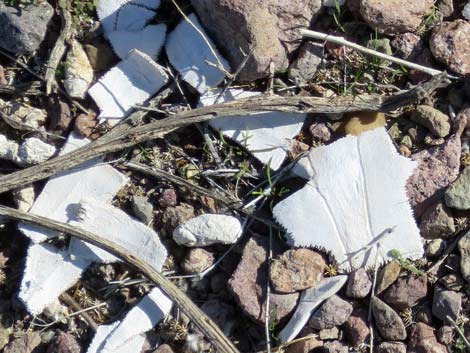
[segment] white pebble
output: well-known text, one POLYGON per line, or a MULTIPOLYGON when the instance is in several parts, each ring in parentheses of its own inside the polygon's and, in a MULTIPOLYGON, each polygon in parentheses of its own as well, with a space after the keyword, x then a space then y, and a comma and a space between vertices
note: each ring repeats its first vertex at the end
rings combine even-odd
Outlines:
POLYGON ((89 61, 86 53, 82 47, 81 44, 74 40, 68 53, 66 63, 65 79, 64 86, 68 94, 72 97, 82 99, 85 97, 87 91, 93 80, 93 69, 89 61))

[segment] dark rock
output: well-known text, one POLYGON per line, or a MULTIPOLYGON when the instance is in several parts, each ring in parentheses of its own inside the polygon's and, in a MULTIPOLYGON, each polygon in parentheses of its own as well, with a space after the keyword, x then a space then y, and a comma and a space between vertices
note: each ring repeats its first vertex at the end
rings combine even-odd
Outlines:
POLYGON ((404 325, 399 315, 389 306, 377 297, 373 297, 371 300, 372 310, 376 325, 382 337, 389 340, 404 340, 406 337, 406 330, 404 325))
POLYGON ((456 292, 447 290, 443 290, 442 288, 436 287, 433 298, 433 302, 432 311, 435 316, 446 323, 451 323, 447 318, 448 317, 455 322, 459 316, 462 306, 462 298, 461 294, 456 292))
MULTIPOLYGON (((244 248, 242 258, 237 268, 228 282, 228 287, 233 294, 237 302, 241 308, 251 319, 260 324, 264 324, 265 320, 266 296, 266 288, 268 284, 267 274, 268 270, 267 256, 269 248, 269 239, 259 236, 252 236, 244 248)), ((298 293, 286 294, 270 293, 270 321, 278 322, 290 315, 296 306, 298 298, 298 293)), ((272 247, 273 256, 276 256, 282 252, 280 245, 275 241, 272 247)))
POLYGON ((414 326, 409 340, 407 349, 407 353, 447 353, 446 347, 438 342, 435 336, 434 329, 431 327, 423 323, 419 323, 414 326))
POLYGON ((81 348, 76 338, 72 334, 65 332, 60 331, 57 336, 55 340, 49 347, 47 353, 81 353, 81 348))
POLYGON ((144 196, 134 195, 132 199, 132 208, 134 215, 144 223, 146 224, 150 224, 152 222, 153 218, 153 207, 151 203, 149 202, 148 198, 144 196))
POLYGON ((403 310, 414 306, 427 295, 427 277, 425 276, 408 275, 408 276, 399 278, 385 293, 384 300, 393 307, 399 310, 403 310))
POLYGON ((352 313, 353 309, 352 305, 348 302, 342 299, 338 295, 334 295, 326 300, 316 312, 312 315, 308 325, 316 329, 323 329, 330 328, 336 326, 342 325, 349 317, 352 313))
POLYGON ((470 167, 466 167, 460 174, 457 179, 453 182, 445 192, 445 202, 447 206, 460 210, 466 210, 470 209, 470 167))
POLYGON ((100 37, 92 41, 94 42, 85 45, 84 48, 87 55, 90 63, 94 70, 98 72, 104 71, 114 65, 118 60, 117 56, 114 53, 112 48, 108 42, 100 37))
POLYGON ((430 325, 433 323, 433 318, 432 311, 431 307, 427 305, 424 305, 419 307, 415 315, 415 321, 417 322, 421 322, 430 325))
POLYGON ((67 103, 55 95, 54 95, 49 98, 47 106, 47 110, 49 119, 49 129, 53 130, 57 130, 61 132, 66 132, 70 127, 72 122, 72 118, 71 111, 67 103))
POLYGON ((31 4, 21 9, 0 5, 0 47, 16 54, 31 54, 38 49, 46 34, 48 24, 54 13, 53 7, 46 1, 39 4, 31 4))
POLYGON ((420 229, 423 237, 427 239, 445 238, 449 238, 453 236, 455 232, 454 220, 451 214, 451 212, 442 202, 438 202, 426 210, 421 218, 420 229))
POLYGON ((326 264, 321 254, 309 249, 296 249, 294 250, 288 250, 272 262, 270 268, 270 278, 272 286, 276 292, 285 293, 291 293, 312 287, 323 278, 323 274, 326 264))

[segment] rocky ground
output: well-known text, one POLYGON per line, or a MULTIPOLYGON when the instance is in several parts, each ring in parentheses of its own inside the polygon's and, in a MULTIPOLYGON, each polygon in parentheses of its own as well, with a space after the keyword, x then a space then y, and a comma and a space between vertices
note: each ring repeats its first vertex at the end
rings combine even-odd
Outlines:
MULTIPOLYGON (((397 252, 393 260, 379 269, 361 268, 351 271, 343 288, 321 304, 293 343, 282 346, 278 336, 297 306, 301 291, 341 272, 331 255, 316 249, 288 249, 282 228, 272 223, 272 206, 303 184, 298 180, 283 181, 264 195, 262 189, 272 181, 269 172, 247 150, 213 131, 207 140, 193 125, 154 140, 106 157, 131 180, 116 196, 112 203, 156 230, 170 253, 162 272, 210 316, 241 352, 266 352, 268 340, 272 352, 304 353, 311 352, 345 353, 373 351, 379 353, 437 353, 470 351, 470 231, 470 95, 470 2, 461 0, 373 0, 291 0, 195 0, 178 2, 185 13, 196 12, 203 26, 234 71, 241 69, 234 82, 227 78, 223 84, 287 96, 349 96, 371 93, 389 95, 429 80, 428 74, 327 42, 301 40, 297 30, 300 26, 344 37, 350 41, 436 70, 445 70, 455 77, 450 85, 417 103, 389 113, 349 113, 341 117, 324 114, 309 115, 288 155, 290 162, 307 149, 330 144, 342 137, 385 126, 400 154, 417 162, 417 168, 405 187, 426 248, 424 258, 412 261, 397 252), (123 165, 128 160, 168 172, 214 192, 221 189, 245 205, 259 195, 264 199, 248 223, 239 222, 245 217, 215 199, 161 177, 156 178, 123 165), (201 237, 199 222, 210 225, 201 237), (215 265, 202 279, 197 274, 215 265)), ((119 60, 101 31, 93 0, 71 0, 67 2, 72 18, 72 38, 66 41, 68 51, 54 73, 59 85, 48 93, 44 79, 50 54, 61 32, 60 0, 4 0, 0 8, 0 137, 0 174, 5 175, 48 159, 58 151, 72 130, 94 140, 111 129, 97 120, 99 109, 85 91, 119 60)), ((31 316, 18 297, 28 241, 11 221, 0 227, 0 350, 7 353, 55 352, 86 352, 94 333, 93 325, 109 323, 121 318, 153 285, 124 263, 92 265, 71 289, 61 296, 62 312, 49 308, 39 315, 31 316), (87 316, 71 314, 85 308, 87 316)), ((144 351, 158 353, 215 351, 184 314, 175 308, 167 319, 147 334, 144 351)), ((151 112, 145 121, 196 107, 199 93, 181 80, 158 105, 159 112, 151 112)), ((44 186, 44 180, 1 195, 1 204, 27 211, 44 186)), ((164 23, 171 30, 183 19, 172 1, 163 1, 151 23, 164 23)), ((176 76, 163 50, 157 61, 176 76)), ((62 236, 55 244, 65 246, 67 238, 62 236)))

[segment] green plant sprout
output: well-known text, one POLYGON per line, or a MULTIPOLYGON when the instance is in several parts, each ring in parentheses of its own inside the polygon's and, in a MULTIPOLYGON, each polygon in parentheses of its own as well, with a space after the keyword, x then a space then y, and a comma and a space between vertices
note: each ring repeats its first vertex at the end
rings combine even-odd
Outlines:
POLYGON ((424 276, 425 272, 419 269, 408 259, 404 258, 398 249, 391 249, 393 250, 389 251, 388 255, 395 259, 399 261, 401 267, 405 270, 409 272, 418 276, 424 276))

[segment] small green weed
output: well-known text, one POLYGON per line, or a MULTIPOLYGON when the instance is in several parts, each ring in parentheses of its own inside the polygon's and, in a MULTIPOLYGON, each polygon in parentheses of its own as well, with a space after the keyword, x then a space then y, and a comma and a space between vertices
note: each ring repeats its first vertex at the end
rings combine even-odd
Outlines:
POLYGON ((395 259, 398 260, 402 268, 407 271, 418 276, 424 276, 425 272, 419 269, 408 259, 402 257, 402 255, 399 250, 395 249, 393 249, 389 252, 389 256, 390 256, 395 259))

